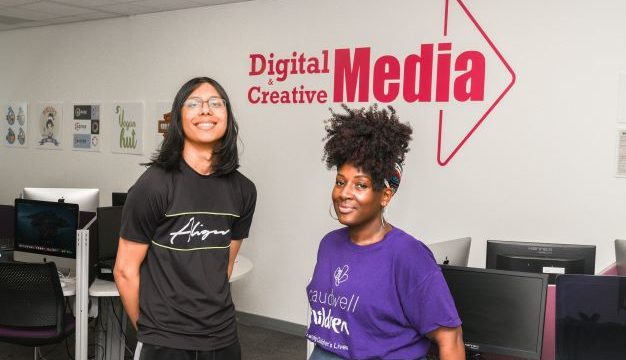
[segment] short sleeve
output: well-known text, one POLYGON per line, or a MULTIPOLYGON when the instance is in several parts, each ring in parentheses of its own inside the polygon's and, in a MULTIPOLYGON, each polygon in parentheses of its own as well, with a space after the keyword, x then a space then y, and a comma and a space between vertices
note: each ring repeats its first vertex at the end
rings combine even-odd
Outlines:
POLYGON ((403 304, 406 316, 413 326, 420 334, 424 336, 440 327, 457 327, 461 325, 461 321, 456 310, 455 304, 445 280, 439 268, 429 273, 419 284, 406 294, 403 304))
POLYGON ((246 178, 241 187, 242 189, 242 203, 240 216, 234 221, 232 228, 232 239, 236 240, 240 240, 248 237, 256 205, 257 194, 255 184, 246 178))
POLYGON ((130 188, 127 196, 122 213, 120 236, 127 240, 143 243, 149 243, 153 240, 157 227, 164 218, 166 203, 163 189, 165 185, 154 180, 153 173, 148 173, 150 169, 130 188))

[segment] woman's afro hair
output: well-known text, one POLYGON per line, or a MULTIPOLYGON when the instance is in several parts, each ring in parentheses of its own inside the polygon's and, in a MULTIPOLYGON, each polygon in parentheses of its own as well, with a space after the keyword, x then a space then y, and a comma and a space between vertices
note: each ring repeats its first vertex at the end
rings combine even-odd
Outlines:
POLYGON ((337 168, 344 164, 349 163, 360 169, 372 178, 374 189, 379 190, 384 187, 384 179, 388 179, 395 173, 395 163, 403 165, 408 146, 413 131, 409 125, 400 122, 395 110, 390 106, 380 109, 376 103, 367 108, 351 109, 345 104, 341 104, 346 114, 335 113, 331 108, 331 116, 326 122, 326 134, 323 158, 328 169, 337 168))

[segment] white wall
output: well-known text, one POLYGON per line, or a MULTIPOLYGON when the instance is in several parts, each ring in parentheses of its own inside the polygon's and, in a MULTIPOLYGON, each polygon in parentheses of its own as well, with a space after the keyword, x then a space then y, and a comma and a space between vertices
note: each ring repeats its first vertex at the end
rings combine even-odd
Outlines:
MULTIPOLYGON (((65 101, 65 140, 71 138, 68 126, 72 101, 142 101, 146 103, 145 150, 143 157, 110 153, 109 123, 101 124, 104 138, 102 152, 49 151, 0 147, 1 178, 0 203, 10 203, 23 186, 100 187, 102 205, 110 204, 110 191, 125 191, 143 170, 140 165, 157 145, 155 102, 172 99, 181 84, 196 75, 211 75, 220 81, 230 94, 240 126, 243 143, 241 170, 256 182, 259 194, 253 230, 241 252, 253 260, 255 268, 249 277, 234 284, 235 302, 242 311, 302 324, 306 323, 306 300, 304 288, 313 268, 319 238, 337 225, 328 215, 333 174, 320 163, 324 121, 332 104, 298 105, 250 105, 246 97, 249 86, 267 83, 269 76, 249 77, 249 53, 274 53, 288 56, 293 51, 316 55, 322 50, 371 46, 373 55, 393 54, 397 59, 419 51, 419 44, 443 42, 443 1, 314 1, 260 1, 92 22, 0 32, 0 101, 65 101)), ((516 72, 516 84, 446 167, 436 164, 439 108, 446 107, 448 125, 462 124, 464 112, 475 114, 486 102, 472 105, 453 102, 446 104, 393 102, 402 120, 412 123, 414 134, 402 184, 388 214, 389 221, 428 242, 470 235, 474 240, 469 264, 484 267, 485 239, 500 239, 597 244, 597 271, 614 261, 613 238, 626 238, 626 179, 615 178, 618 73, 626 70, 626 23, 621 18, 626 6, 622 1, 530 1, 474 0, 467 6, 516 72)), ((452 1, 448 38, 455 46, 479 48, 487 56, 486 98, 492 100, 508 78, 456 2, 452 1)), ((274 84, 276 90, 300 85, 327 90, 332 97, 332 73, 327 76, 293 75, 283 84, 274 84)))

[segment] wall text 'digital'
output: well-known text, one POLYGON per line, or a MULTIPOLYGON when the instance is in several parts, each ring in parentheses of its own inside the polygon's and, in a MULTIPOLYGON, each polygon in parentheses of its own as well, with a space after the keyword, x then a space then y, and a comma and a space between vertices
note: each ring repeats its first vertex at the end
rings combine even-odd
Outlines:
POLYGON ((348 48, 325 50, 313 55, 294 51, 287 57, 282 57, 274 53, 265 54, 255 53, 249 55, 250 65, 248 74, 251 78, 264 77, 263 85, 256 84, 249 87, 247 93, 248 101, 252 104, 323 104, 329 102, 339 103, 364 102, 374 101, 384 103, 396 101, 417 102, 483 101, 485 92, 486 63, 485 57, 481 52, 474 50, 455 52, 451 42, 421 44, 416 51, 403 57, 388 54, 379 56, 373 56, 371 47, 348 48), (312 76, 332 76, 332 89, 316 88, 309 87, 304 83, 312 76), (335 57, 331 67, 330 55, 335 57))

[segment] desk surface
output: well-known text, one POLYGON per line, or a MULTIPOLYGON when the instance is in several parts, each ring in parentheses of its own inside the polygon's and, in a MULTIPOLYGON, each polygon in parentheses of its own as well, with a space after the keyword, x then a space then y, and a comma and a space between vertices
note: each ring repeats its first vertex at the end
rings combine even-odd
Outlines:
POLYGON ((96 278, 89 288, 89 296, 98 297, 116 297, 120 295, 114 282, 96 278))
POLYGON ((76 294, 75 279, 70 280, 72 281, 67 281, 61 280, 62 289, 64 297, 73 296, 76 294))
MULTIPOLYGON (((89 288, 89 296, 98 297, 116 297, 120 295, 114 282, 96 278, 89 288)), ((240 255, 239 254, 235 261, 233 272, 231 275, 230 282, 236 281, 244 277, 252 270, 253 266, 252 262, 244 256, 240 255)), ((62 284, 66 284, 62 288, 64 296, 74 296, 76 292, 75 283, 74 279, 67 281, 62 281, 62 284)))

